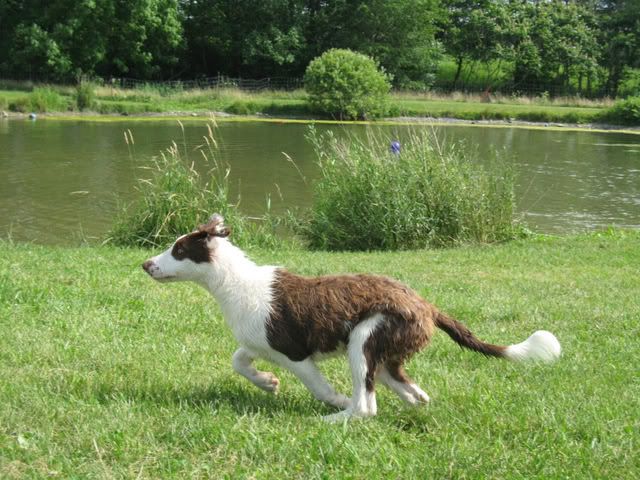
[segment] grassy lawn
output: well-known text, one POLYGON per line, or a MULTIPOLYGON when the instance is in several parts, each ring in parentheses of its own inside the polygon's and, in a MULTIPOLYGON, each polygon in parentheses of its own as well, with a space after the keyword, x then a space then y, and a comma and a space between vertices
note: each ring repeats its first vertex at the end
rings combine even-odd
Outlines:
MULTIPOLYGON (((220 111, 241 115, 264 114, 283 117, 318 117, 307 105, 305 91, 284 92, 272 91, 252 93, 231 89, 218 89, 164 92, 151 88, 125 90, 98 86, 96 90, 96 102, 92 110, 104 114, 128 114, 182 112, 199 112, 220 111)), ((466 95, 456 94, 441 96, 397 92, 391 95, 390 116, 445 117, 472 120, 521 120, 547 122, 586 123, 597 121, 612 101, 588 101, 577 98, 564 98, 562 102, 536 97, 496 97, 492 103, 484 103, 478 95, 466 95)), ((34 110, 50 112, 75 110, 74 89, 70 87, 50 87, 51 92, 37 103, 30 100, 30 91, 0 90, 0 109, 18 110, 27 113, 34 110), (56 104, 47 106, 48 101, 56 104)))
POLYGON ((583 107, 548 105, 525 104, 466 102, 457 101, 410 99, 398 98, 393 101, 393 105, 401 115, 416 116, 445 117, 470 120, 485 119, 495 119, 499 120, 510 119, 549 122, 586 123, 595 121, 603 109, 596 107, 583 107))
MULTIPOLYGON (((260 262, 283 264, 302 274, 355 271, 376 272, 395 276, 468 325, 483 340, 499 343, 518 342, 540 327, 554 331, 564 348, 563 358, 554 365, 511 364, 459 349, 443 332, 408 364, 408 371, 432 398, 432 404, 421 410, 406 409, 392 393, 379 388, 377 418, 331 426, 318 419, 333 410, 314 401, 302 385, 289 374, 274 368, 282 383, 280 395, 272 398, 232 372, 229 360, 236 345, 209 294, 194 285, 153 283, 139 267, 150 251, 109 247, 60 248, 3 242, 0 246, 0 478, 225 478, 637 478, 640 471, 640 347, 640 233, 616 231, 574 237, 539 237, 496 246, 390 253, 334 254, 303 251, 251 251, 250 256, 260 262)), ((345 361, 334 359, 321 366, 340 391, 350 390, 345 361)))

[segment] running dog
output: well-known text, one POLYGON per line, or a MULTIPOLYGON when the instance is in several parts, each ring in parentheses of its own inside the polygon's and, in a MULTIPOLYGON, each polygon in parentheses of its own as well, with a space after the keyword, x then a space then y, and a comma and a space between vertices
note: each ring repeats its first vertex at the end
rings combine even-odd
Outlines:
POLYGON ((252 364, 256 358, 262 358, 289 370, 296 375, 317 399, 341 410, 324 418, 329 421, 376 415, 375 383, 381 382, 408 404, 417 405, 429 403, 429 396, 407 376, 402 363, 429 343, 436 327, 443 330, 459 345, 485 355, 517 361, 529 360, 550 362, 560 357, 560 344, 554 335, 546 331, 537 331, 522 343, 509 346, 497 346, 480 341, 463 324, 441 312, 408 287, 390 278, 368 274, 303 277, 276 266, 258 266, 229 241, 230 230, 220 215, 216 214, 194 231, 182 236, 166 251, 144 262, 143 269, 158 282, 192 281, 202 286, 214 296, 220 304, 225 320, 241 347, 233 355, 232 364, 235 371, 263 390, 276 394, 280 380, 272 373, 257 370, 252 364), (352 374, 353 389, 351 398, 336 392, 317 368, 316 361, 334 353, 346 353, 352 374))

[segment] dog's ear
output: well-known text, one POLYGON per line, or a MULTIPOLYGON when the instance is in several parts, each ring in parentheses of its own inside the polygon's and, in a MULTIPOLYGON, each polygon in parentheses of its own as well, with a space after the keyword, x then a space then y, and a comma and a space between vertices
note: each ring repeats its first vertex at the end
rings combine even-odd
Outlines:
POLYGON ((228 237, 231 233, 231 229, 224 224, 224 219, 221 215, 216 213, 212 215, 206 224, 200 225, 198 230, 201 232, 206 232, 208 236, 228 237))

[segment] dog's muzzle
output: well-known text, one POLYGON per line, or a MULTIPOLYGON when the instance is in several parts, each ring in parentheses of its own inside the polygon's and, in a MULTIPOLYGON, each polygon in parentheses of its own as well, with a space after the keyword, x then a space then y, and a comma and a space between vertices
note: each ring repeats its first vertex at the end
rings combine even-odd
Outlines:
POLYGON ((157 270, 157 267, 152 260, 146 260, 142 265, 143 270, 148 274, 152 276, 153 276, 153 271, 157 270))

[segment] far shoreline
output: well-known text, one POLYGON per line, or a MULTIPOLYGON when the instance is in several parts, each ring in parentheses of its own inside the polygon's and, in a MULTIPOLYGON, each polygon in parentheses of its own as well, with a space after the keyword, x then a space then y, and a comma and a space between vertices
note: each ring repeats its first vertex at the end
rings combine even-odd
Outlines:
MULTIPOLYGON (((228 122, 263 122, 289 124, 309 124, 360 125, 419 125, 442 126, 464 126, 498 128, 513 128, 537 130, 572 131, 602 133, 618 133, 636 135, 640 135, 640 127, 632 127, 601 123, 586 123, 538 122, 519 120, 471 120, 446 117, 431 117, 409 116, 392 117, 369 121, 354 121, 323 119, 313 117, 295 116, 274 116, 265 114, 249 115, 240 115, 217 111, 177 111, 173 112, 151 112, 131 114, 103 114, 95 112, 62 112, 36 113, 34 121, 40 119, 103 122, 134 121, 162 121, 169 120, 192 121, 201 121, 213 118, 217 121, 228 122)), ((32 114, 17 112, 5 112, 0 115, 0 119, 23 120, 30 120, 32 114)))

